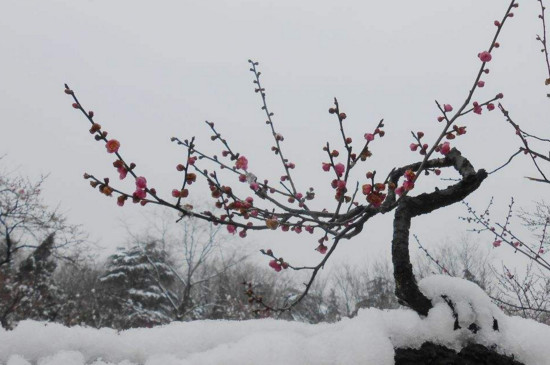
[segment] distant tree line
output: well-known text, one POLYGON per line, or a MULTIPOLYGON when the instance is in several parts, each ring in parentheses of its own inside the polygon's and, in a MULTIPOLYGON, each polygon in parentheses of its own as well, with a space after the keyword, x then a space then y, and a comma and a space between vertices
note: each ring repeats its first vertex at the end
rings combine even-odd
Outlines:
MULTIPOLYGON (((357 315, 359 308, 393 309, 399 307, 395 292, 392 268, 389 262, 379 261, 363 266, 341 265, 316 281, 306 298, 290 311, 279 313, 269 313, 255 310, 258 298, 283 305, 294 300, 302 291, 302 284, 293 276, 277 274, 270 267, 251 264, 238 248, 231 248, 230 236, 211 223, 191 219, 182 221, 175 226, 164 218, 151 219, 145 234, 136 234, 129 228, 129 243, 101 262, 95 261, 82 243, 84 237, 77 226, 69 225, 63 216, 47 208, 41 201, 39 188, 43 179, 37 184, 5 174, 0 174, 0 227, 3 231, 0 240, 0 323, 4 328, 13 328, 19 321, 27 319, 58 322, 69 326, 80 325, 121 329, 156 326, 176 321, 189 321, 207 319, 245 320, 270 315, 277 318, 311 323, 330 322, 357 315)), ((436 273, 460 277, 475 282, 491 295, 496 304, 509 313, 550 324, 550 278, 531 264, 521 270, 493 267, 490 252, 466 237, 456 242, 448 242, 430 252, 417 240, 419 249, 415 266, 419 278, 436 273)), ((522 212, 521 218, 530 226, 538 229, 550 209, 541 203, 535 213, 522 212)))

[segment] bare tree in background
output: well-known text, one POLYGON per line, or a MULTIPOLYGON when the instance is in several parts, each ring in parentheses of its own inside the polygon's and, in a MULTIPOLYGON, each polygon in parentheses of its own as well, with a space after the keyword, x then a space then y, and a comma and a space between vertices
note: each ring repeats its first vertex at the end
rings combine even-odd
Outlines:
MULTIPOLYGON (((149 224, 144 233, 136 234, 128 230, 133 244, 143 246, 149 242, 155 242, 156 246, 167 252, 170 259, 164 263, 173 274, 175 279, 171 290, 175 296, 172 303, 176 320, 187 320, 200 318, 205 310, 202 306, 214 304, 197 301, 196 290, 201 290, 200 286, 205 282, 224 274, 227 270, 244 260, 246 256, 231 248, 229 242, 233 239, 228 235, 220 231, 221 226, 215 226, 211 223, 192 218, 173 223, 173 219, 167 215, 153 216, 148 217, 149 224)), ((163 286, 158 269, 153 260, 147 260, 152 267, 151 274, 162 291, 168 293, 168 289, 163 286)), ((144 251, 146 257, 148 252, 144 251)))
POLYGON ((342 265, 336 269, 332 277, 332 283, 341 302, 341 306, 342 315, 348 317, 353 317, 357 314, 359 309, 364 308, 395 309, 399 306, 395 293, 395 285, 393 279, 391 264, 383 259, 379 259, 370 265, 354 266, 348 264, 342 265))
MULTIPOLYGON (((84 242, 85 237, 79 227, 68 223, 67 219, 56 209, 51 209, 43 202, 41 190, 47 176, 41 176, 36 182, 19 175, 3 166, 0 169, 0 322, 4 328, 8 328, 21 319, 52 320, 57 318, 65 299, 62 292, 55 283, 53 277, 59 257, 72 261, 82 254, 80 244, 84 242)), ((0 157, 0 162, 5 162, 0 157)))
POLYGON ((503 264, 501 270, 494 270, 498 285, 496 285, 493 300, 506 312, 513 315, 518 315, 524 318, 530 318, 543 323, 550 325, 550 276, 531 260, 526 266, 512 269, 503 264))
POLYGON ((482 241, 480 242, 479 237, 474 237, 470 235, 462 235, 457 239, 452 241, 448 240, 433 248, 429 251, 422 245, 420 240, 415 235, 415 239, 420 250, 418 254, 415 267, 418 277, 424 277, 435 274, 449 274, 450 276, 462 278, 473 282, 477 284, 487 292, 491 294, 493 283, 493 273, 491 267, 492 253, 482 241))
POLYGON ((61 255, 59 249, 74 247, 84 241, 84 237, 78 226, 69 224, 66 218, 56 209, 51 209, 42 201, 41 190, 47 176, 42 176, 35 182, 25 177, 19 176, 12 172, 7 171, 5 167, 0 170, 0 267, 12 264, 17 254, 26 249, 30 251, 37 248, 49 234, 55 233, 56 237, 52 255, 56 256, 61 255))

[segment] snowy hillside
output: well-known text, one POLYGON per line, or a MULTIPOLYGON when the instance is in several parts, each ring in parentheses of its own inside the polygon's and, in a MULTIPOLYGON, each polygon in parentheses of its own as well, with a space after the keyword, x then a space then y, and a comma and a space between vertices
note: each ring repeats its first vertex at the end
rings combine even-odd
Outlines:
POLYGON ((22 321, 14 331, 0 331, 0 363, 8 365, 60 365, 107 364, 130 365, 136 364, 155 365, 248 365, 366 364, 389 365, 394 363, 394 347, 418 347, 427 340, 457 349, 472 341, 488 346, 495 345, 498 352, 515 355, 516 359, 530 365, 550 365, 550 327, 530 320, 506 316, 491 303, 478 286, 458 279, 438 276, 425 279, 419 283, 423 291, 436 302, 427 319, 421 319, 415 312, 408 310, 383 311, 375 309, 362 310, 356 318, 343 320, 337 323, 313 325, 269 319, 245 321, 202 321, 179 323, 148 329, 134 329, 118 333, 110 329, 95 329, 78 327, 68 328, 58 324, 22 321), (443 292, 454 303, 462 329, 453 331, 454 319, 450 307, 442 300, 436 300, 443 292), (465 328, 473 321, 482 328, 475 334, 465 328), (500 331, 494 331, 491 325, 493 318, 498 320, 500 331))

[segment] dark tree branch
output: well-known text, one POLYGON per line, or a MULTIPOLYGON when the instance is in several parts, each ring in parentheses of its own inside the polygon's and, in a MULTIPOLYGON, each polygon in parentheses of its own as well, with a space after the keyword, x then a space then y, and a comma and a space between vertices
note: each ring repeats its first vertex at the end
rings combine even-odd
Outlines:
POLYGON ((486 171, 482 169, 477 172, 466 158, 462 157, 459 151, 453 148, 442 162, 449 166, 453 166, 463 178, 459 182, 444 189, 422 194, 414 197, 408 196, 404 197, 399 200, 394 219, 394 231, 392 245, 392 258, 394 269, 394 276, 396 284, 396 295, 402 303, 410 307, 421 315, 427 315, 432 306, 431 301, 420 292, 412 268, 409 252, 409 232, 412 218, 452 204, 460 201, 477 189, 487 176, 486 171))

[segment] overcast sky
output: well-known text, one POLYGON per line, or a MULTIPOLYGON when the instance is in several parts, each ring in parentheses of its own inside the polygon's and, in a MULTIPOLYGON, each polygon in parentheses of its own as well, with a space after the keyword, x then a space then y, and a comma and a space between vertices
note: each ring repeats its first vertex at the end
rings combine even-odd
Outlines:
MULTIPOLYGON (((89 123, 71 107, 71 99, 63 93, 63 83, 69 83, 87 109, 94 110, 98 122, 121 143, 124 156, 138 165, 137 172, 166 197, 181 183, 174 166, 183 160, 186 152, 169 141, 171 136, 197 137, 199 149, 220 154, 221 146, 211 142, 204 120, 213 121, 235 149, 249 157, 250 170, 275 182, 283 172, 277 158, 270 153, 272 142, 246 60, 258 60, 278 131, 284 135, 285 155, 298 166, 294 176, 300 191, 315 186, 321 208, 334 206, 329 175, 321 171, 321 162, 327 160, 321 149, 325 142, 340 143, 336 119, 327 112, 335 95, 349 118, 345 120, 348 134, 358 141, 384 117, 386 136, 373 145, 374 157, 358 171, 377 170, 383 177, 393 168, 419 159, 409 148, 411 130, 425 132, 427 141, 433 141, 440 131, 434 99, 458 106, 463 101, 479 67, 478 53, 488 48, 495 29, 493 21, 502 17, 508 2, 500 0, 350 1, 243 0, 189 1, 63 0, 38 1, 4 0, 0 2, 0 48, 1 110, 0 154, 7 154, 6 164, 31 177, 50 173, 43 195, 50 205, 60 205, 72 222, 80 224, 103 246, 112 248, 123 243, 126 235, 120 221, 128 221, 138 230, 146 224, 141 214, 158 208, 129 205, 119 209, 114 198, 106 198, 90 188, 82 178, 84 171, 116 180, 112 156, 88 134, 89 123)), ((518 123, 534 133, 548 134, 548 102, 544 85, 545 68, 535 36, 540 30, 537 1, 524 1, 504 30, 482 90, 473 99, 483 101, 501 91, 505 96, 504 103, 518 123)), ((462 119, 469 132, 454 143, 478 168, 494 169, 519 148, 519 142, 498 111, 462 119)), ((535 171, 526 158, 491 176, 469 200, 480 209, 495 195, 495 216, 502 217, 511 195, 526 209, 548 194, 547 187, 524 180, 535 171)), ((343 243, 335 259, 361 262, 390 249, 392 214, 371 220, 359 238, 343 243)), ((319 257, 315 235, 249 233, 250 248, 271 248, 292 263, 313 264, 319 257)), ((456 238, 466 227, 456 219, 466 210, 459 204, 413 221, 413 232, 429 245, 456 238)), ((213 203, 197 183, 190 191, 194 202, 213 203)), ((484 235, 479 244, 490 245, 492 238, 484 235)), ((132 188, 130 180, 118 186, 132 188)))

